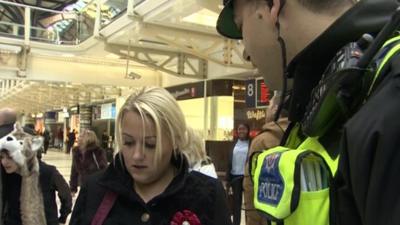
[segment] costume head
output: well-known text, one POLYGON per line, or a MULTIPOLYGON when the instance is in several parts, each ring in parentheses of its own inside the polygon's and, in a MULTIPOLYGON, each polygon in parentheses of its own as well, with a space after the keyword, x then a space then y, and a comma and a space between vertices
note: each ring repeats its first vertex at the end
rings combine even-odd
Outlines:
POLYGON ((9 155, 16 163, 20 169, 21 175, 28 175, 34 172, 38 172, 39 168, 38 166, 38 162, 36 158, 37 151, 40 150, 44 140, 40 137, 36 137, 29 134, 25 132, 19 123, 14 123, 14 130, 9 134, 0 139, 0 151, 7 151, 9 155))

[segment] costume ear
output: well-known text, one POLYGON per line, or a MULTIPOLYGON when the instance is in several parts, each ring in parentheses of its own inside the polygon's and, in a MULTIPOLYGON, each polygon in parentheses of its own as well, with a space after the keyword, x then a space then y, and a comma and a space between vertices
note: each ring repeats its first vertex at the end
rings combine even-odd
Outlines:
POLYGON ((36 136, 32 138, 32 151, 36 151, 40 149, 42 147, 43 143, 43 138, 38 136, 36 136))
POLYGON ((19 132, 23 132, 23 128, 21 126, 19 122, 15 122, 14 125, 14 132, 18 132, 19 130, 19 132))

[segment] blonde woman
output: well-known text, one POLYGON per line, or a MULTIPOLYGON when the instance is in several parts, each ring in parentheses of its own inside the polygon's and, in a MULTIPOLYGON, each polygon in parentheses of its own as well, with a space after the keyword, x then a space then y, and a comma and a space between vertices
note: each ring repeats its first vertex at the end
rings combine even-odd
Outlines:
POLYGON ((117 141, 120 151, 105 172, 91 177, 81 190, 75 206, 70 225, 86 225, 93 224, 116 225, 132 224, 179 225, 185 224, 196 225, 225 225, 230 224, 225 197, 224 189, 219 181, 197 172, 189 172, 188 160, 183 153, 198 138, 188 131, 183 114, 176 101, 164 88, 144 88, 130 96, 120 110, 116 123, 117 131, 117 141))
POLYGON ((74 147, 72 151, 72 162, 70 180, 70 186, 73 197, 77 191, 77 187, 84 183, 86 180, 88 175, 103 169, 107 166, 107 162, 105 152, 99 145, 99 142, 96 135, 93 131, 89 130, 84 130, 79 137, 78 146, 74 147))
MULTIPOLYGON (((211 160, 207 155, 205 147, 204 140, 201 138, 194 138, 190 140, 189 140, 192 144, 185 149, 183 151, 188 160, 189 166, 189 170, 192 171, 196 171, 204 174, 214 178, 218 178, 216 172, 215 167, 211 160)), ((194 131, 193 129, 189 128, 187 129, 188 137, 199 137, 199 134, 194 131)))

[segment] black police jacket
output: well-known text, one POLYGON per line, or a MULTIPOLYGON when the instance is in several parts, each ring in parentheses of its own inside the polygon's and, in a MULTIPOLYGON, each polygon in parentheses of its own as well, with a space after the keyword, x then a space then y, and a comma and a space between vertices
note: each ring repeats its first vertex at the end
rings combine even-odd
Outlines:
POLYGON ((342 136, 340 158, 338 170, 335 180, 335 206, 337 223, 341 225, 349 224, 356 225, 360 224, 367 225, 400 224, 400 181, 399 177, 400 165, 400 118, 400 55, 396 55, 388 64, 390 68, 384 75, 384 79, 367 102, 347 123, 344 128, 344 132, 342 136))
POLYGON ((91 175, 83 186, 81 190, 71 217, 70 225, 89 225, 94 217, 99 206, 106 192, 111 191, 117 194, 117 198, 110 212, 105 220, 104 225, 111 225, 136 224, 169 225, 177 213, 188 210, 197 215, 202 225, 226 225, 231 224, 229 217, 225 194, 224 190, 220 181, 197 172, 188 173, 188 165, 186 160, 176 160, 183 162, 176 167, 179 168, 179 173, 172 181, 163 193, 146 203, 140 198, 133 188, 133 181, 131 177, 127 172, 117 156, 113 162, 105 171, 91 175))
MULTIPOLYGON (((400 170, 400 76, 400 57, 396 56, 389 62, 385 70, 381 75, 382 79, 372 95, 360 109, 345 125, 338 124, 335 129, 320 140, 331 156, 340 154, 338 170, 333 183, 331 201, 330 224, 349 225, 367 225, 400 224, 400 180, 398 174, 400 170)), ((302 120, 307 105, 310 99, 311 90, 315 87, 328 64, 339 49, 347 43, 357 41, 363 33, 377 34, 400 4, 397 0, 362 0, 337 20, 323 33, 292 60, 288 67, 288 76, 294 80, 290 112, 290 121, 298 122, 302 120)))

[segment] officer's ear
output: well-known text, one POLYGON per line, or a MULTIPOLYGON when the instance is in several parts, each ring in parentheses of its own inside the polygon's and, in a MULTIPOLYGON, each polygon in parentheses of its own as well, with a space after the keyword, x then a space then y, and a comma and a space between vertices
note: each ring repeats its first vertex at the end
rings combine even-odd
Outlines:
POLYGON ((270 13, 271 19, 274 25, 275 24, 277 23, 279 19, 279 15, 281 8, 281 4, 282 4, 281 0, 271 0, 272 4, 271 6, 270 4, 270 13))

